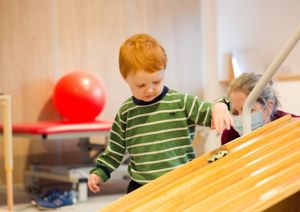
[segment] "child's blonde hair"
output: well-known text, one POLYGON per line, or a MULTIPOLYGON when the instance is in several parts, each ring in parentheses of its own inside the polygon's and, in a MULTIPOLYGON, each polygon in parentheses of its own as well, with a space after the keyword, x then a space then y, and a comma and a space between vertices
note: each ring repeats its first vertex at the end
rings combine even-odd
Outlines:
POLYGON ((120 49, 119 56, 119 68, 122 76, 125 78, 127 77, 128 73, 137 71, 142 70, 152 73, 166 68, 167 58, 166 53, 164 49, 159 42, 149 35, 145 34, 136 34, 125 41, 122 45, 120 49))

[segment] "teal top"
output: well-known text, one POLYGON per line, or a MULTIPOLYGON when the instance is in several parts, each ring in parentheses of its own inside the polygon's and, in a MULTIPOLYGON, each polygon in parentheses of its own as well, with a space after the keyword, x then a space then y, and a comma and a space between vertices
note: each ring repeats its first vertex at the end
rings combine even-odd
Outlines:
MULTIPOLYGON (((111 172, 118 168, 121 163, 126 152, 130 155, 128 170, 131 179, 141 184, 145 184, 186 163, 195 158, 195 154, 192 143, 195 132, 195 125, 211 127, 211 115, 212 103, 201 101, 198 97, 187 94, 180 93, 174 90, 170 90, 164 86, 163 93, 151 102, 145 102, 131 97, 124 102, 116 116, 110 134, 110 138, 106 149, 97 159, 96 166, 90 171, 101 177, 104 182, 109 178, 111 172)), ((229 106, 229 101, 223 97, 214 102, 222 101, 229 106)))

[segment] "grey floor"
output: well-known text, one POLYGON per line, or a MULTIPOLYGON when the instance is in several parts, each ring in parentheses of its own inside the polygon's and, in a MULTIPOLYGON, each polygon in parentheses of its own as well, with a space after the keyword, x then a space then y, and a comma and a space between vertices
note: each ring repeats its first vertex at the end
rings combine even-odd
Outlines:
MULTIPOLYGON (((102 190, 99 194, 95 194, 89 193, 88 201, 84 202, 79 202, 73 205, 69 206, 62 207, 54 210, 57 211, 61 211, 84 212, 94 212, 98 211, 106 206, 110 204, 114 201, 120 198, 126 194, 126 190, 128 183, 126 180, 121 182, 107 183, 102 185, 102 190)), ((16 187, 14 190, 14 212, 30 212, 41 211, 37 207, 31 204, 31 194, 27 192, 24 188, 16 187)), ((6 198, 5 189, 0 189, 0 209, 6 209, 6 198)))

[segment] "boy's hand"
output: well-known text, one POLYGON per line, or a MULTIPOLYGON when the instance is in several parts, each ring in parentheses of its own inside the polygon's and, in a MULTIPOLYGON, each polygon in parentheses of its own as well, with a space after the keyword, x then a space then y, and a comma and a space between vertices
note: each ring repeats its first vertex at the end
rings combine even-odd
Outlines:
POLYGON ((218 103, 215 103, 212 109, 212 114, 211 129, 215 129, 217 132, 222 133, 225 128, 229 130, 230 128, 233 124, 233 121, 230 112, 229 112, 226 104, 221 102, 216 102, 218 103))
POLYGON ((88 186, 91 191, 95 193, 100 192, 100 178, 99 176, 95 174, 91 174, 88 179, 88 186))

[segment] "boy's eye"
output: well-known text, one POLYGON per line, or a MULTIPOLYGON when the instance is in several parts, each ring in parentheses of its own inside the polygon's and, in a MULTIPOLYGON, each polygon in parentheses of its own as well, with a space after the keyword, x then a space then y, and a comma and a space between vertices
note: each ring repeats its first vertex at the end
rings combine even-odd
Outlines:
POLYGON ((144 87, 144 84, 141 84, 139 85, 136 86, 140 88, 144 87))
POLYGON ((152 82, 155 84, 158 84, 162 81, 154 81, 156 82, 152 82))

